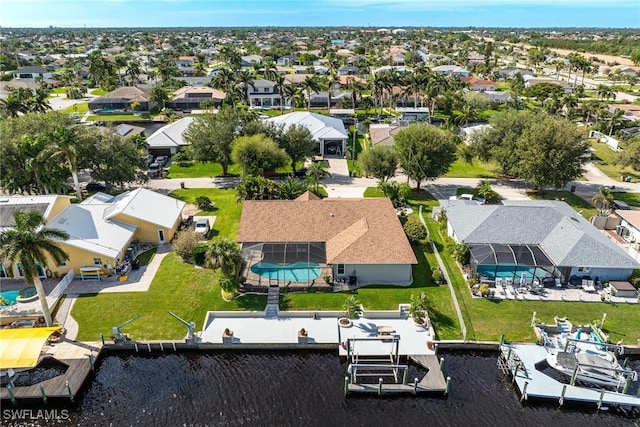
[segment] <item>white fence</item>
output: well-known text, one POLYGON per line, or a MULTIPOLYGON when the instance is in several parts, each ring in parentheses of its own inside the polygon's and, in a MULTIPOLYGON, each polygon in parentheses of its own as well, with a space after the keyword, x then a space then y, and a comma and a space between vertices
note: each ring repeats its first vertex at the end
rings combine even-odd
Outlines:
POLYGON ((75 277, 75 272, 72 268, 62 279, 55 288, 51 291, 47 297, 47 303, 50 309, 56 304, 58 300, 63 294, 67 287, 75 277))

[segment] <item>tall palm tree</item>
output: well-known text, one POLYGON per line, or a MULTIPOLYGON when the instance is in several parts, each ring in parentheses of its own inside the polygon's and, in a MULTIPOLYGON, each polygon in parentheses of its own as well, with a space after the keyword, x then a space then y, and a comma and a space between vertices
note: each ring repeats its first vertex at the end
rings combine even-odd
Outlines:
POLYGON ((128 62, 126 66, 125 74, 129 77, 131 84, 133 84, 137 82, 141 72, 140 64, 137 59, 133 59, 128 62))
POLYGON ((599 98, 607 100, 616 98, 615 92, 608 86, 603 84, 599 84, 596 89, 596 92, 599 98))
POLYGON ((79 131, 79 127, 61 127, 56 128, 53 133, 51 143, 39 154, 42 158, 51 160, 68 166, 71 173, 79 203, 82 201, 82 193, 80 187, 78 176, 78 148, 80 144, 79 131))
POLYGON ((249 88, 252 88, 255 92, 254 78, 253 74, 247 70, 243 70, 235 75, 235 81, 242 85, 244 89, 244 95, 242 100, 248 108, 249 106, 249 88))
POLYGON ((280 109, 282 115, 284 109, 285 91, 285 78, 283 75, 275 73, 274 77, 275 89, 277 90, 280 98, 280 109))
POLYGON ((32 112, 43 113, 47 111, 52 109, 47 99, 49 95, 49 91, 45 89, 38 88, 33 92, 33 96, 30 97, 28 101, 28 109, 32 112))
POLYGON ((230 239, 224 238, 218 238, 211 242, 207 247, 205 254, 206 265, 215 270, 219 268, 222 272, 224 274, 228 276, 234 276, 236 273, 242 262, 242 257, 240 248, 236 242, 230 239))
POLYGON ((165 104, 169 101, 169 95, 166 89, 159 85, 155 85, 151 90, 149 94, 149 99, 155 102, 159 105, 161 110, 165 108, 165 104))
POLYGON ((12 263, 19 263, 21 273, 28 285, 35 285, 47 327, 52 325, 52 320, 43 286, 39 276, 37 264, 46 269, 50 259, 58 266, 69 259, 68 254, 57 245, 56 241, 66 240, 70 237, 66 232, 58 229, 45 227, 46 222, 42 214, 38 211, 33 210, 24 212, 18 211, 14 212, 13 217, 16 228, 7 230, 0 234, 0 257, 12 263))
POLYGON ((285 85, 284 90, 284 99, 289 100, 293 109, 301 105, 304 105, 305 97, 303 92, 300 86, 295 85, 291 84, 292 85, 285 85))
POLYGON ((307 100, 307 110, 310 111, 310 107, 311 93, 318 93, 320 90, 320 84, 316 75, 313 76, 307 76, 300 84, 301 89, 305 92, 307 100))
POLYGON ((600 186, 599 193, 593 196, 592 201, 596 206, 600 205, 600 210, 603 214, 611 208, 609 207, 613 204, 614 198, 612 191, 600 186))
POLYGON ((318 194, 320 186, 325 186, 320 180, 326 176, 331 176, 331 173, 327 170, 328 166, 325 162, 321 161, 322 162, 315 162, 311 165, 309 167, 306 172, 306 176, 308 177, 310 185, 312 185, 314 189, 314 193, 318 194))
POLYGON ((624 111, 618 108, 617 108, 611 113, 610 122, 609 136, 611 136, 615 127, 620 121, 624 114, 624 111))
POLYGON ((325 79, 325 86, 327 89, 327 105, 329 111, 331 108, 331 104, 333 91, 335 86, 339 81, 338 75, 336 73, 332 72, 326 76, 325 79))
POLYGON ((13 117, 17 117, 21 113, 27 113, 28 109, 26 102, 22 99, 17 92, 12 92, 4 99, 0 99, 0 107, 8 116, 13 117))

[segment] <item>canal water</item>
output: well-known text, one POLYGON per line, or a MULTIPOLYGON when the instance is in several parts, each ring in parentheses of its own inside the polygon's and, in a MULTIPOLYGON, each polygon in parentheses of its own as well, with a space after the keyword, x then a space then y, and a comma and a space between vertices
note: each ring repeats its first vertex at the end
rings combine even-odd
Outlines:
MULTIPOLYGON (((30 421, 30 425, 129 426, 404 426, 638 426, 640 422, 638 412, 632 413, 611 409, 598 412, 594 406, 579 408, 560 408, 554 403, 528 403, 521 405, 513 386, 497 367, 495 353, 441 354, 445 359, 445 373, 453 378, 449 397, 395 397, 351 396, 345 399, 342 392, 345 369, 334 353, 232 353, 216 354, 186 353, 146 357, 123 355, 105 357, 81 400, 62 420, 30 421)), ((409 378, 423 374, 416 368, 412 368, 409 378)), ((2 425, 25 425, 4 419, 2 425)), ((630 363, 635 370, 640 370, 640 360, 630 363)))

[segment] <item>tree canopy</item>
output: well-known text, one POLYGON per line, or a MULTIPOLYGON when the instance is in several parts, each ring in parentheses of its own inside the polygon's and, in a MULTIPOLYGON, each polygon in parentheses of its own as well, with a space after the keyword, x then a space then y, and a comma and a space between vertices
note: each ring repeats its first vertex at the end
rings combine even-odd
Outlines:
POLYGON ((395 146, 400 164, 409 178, 417 182, 417 188, 419 189, 422 181, 436 178, 446 173, 456 158, 456 146, 454 135, 445 130, 424 124, 414 124, 400 130, 394 137, 395 146))
POLYGON ((282 149, 271 139, 262 134, 258 134, 253 136, 245 136, 237 138, 234 143, 231 156, 234 162, 242 165, 243 176, 252 175, 262 175, 266 172, 273 172, 278 168, 284 166, 290 159, 286 152, 282 149))
POLYGON ((366 173, 380 180, 385 181, 394 176, 398 165, 398 157, 393 147, 388 145, 376 145, 360 154, 359 159, 365 172, 366 173))

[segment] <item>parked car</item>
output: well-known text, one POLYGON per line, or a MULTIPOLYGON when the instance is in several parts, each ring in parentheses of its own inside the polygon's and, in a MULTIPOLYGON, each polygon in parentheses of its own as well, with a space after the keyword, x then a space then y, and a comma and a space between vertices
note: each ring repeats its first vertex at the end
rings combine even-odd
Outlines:
POLYGON ((146 156, 146 160, 148 168, 154 161, 154 156, 149 154, 149 155, 146 156))
POLYGON ((201 236, 206 237, 208 236, 210 230, 210 226, 209 222, 207 218, 201 218, 196 221, 195 225, 195 229, 196 233, 200 234, 201 236))
POLYGON ((304 177, 306 176, 307 168, 300 168, 302 169, 295 170, 293 171, 293 175, 296 177, 304 177))
POLYGON ((163 166, 167 164, 169 160, 170 159, 166 156, 159 156, 155 158, 155 163, 158 163, 163 166))
POLYGON ((85 189, 87 192, 91 192, 106 191, 106 185, 104 182, 100 181, 101 182, 90 182, 86 185, 85 189))

